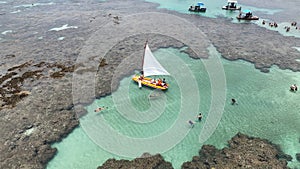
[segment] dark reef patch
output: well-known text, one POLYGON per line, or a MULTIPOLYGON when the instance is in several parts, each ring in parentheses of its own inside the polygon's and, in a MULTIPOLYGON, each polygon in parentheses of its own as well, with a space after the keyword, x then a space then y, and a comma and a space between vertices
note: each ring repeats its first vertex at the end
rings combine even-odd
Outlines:
POLYGON ((24 81, 28 80, 32 80, 43 78, 60 78, 64 76, 66 72, 74 72, 74 66, 66 66, 62 64, 54 63, 48 63, 42 62, 34 65, 31 61, 18 65, 12 67, 8 69, 6 74, 0 77, 0 101, 1 105, 0 110, 4 108, 11 108, 15 106, 21 99, 29 95, 30 93, 29 91, 22 89, 24 81), (47 71, 51 69, 56 70, 49 75, 48 75, 47 71))
MULTIPOLYGON (((255 168, 259 169, 272 168, 288 169, 287 162, 291 160, 291 156, 284 154, 278 146, 272 143, 267 140, 248 136, 241 133, 237 133, 232 139, 228 141, 228 146, 220 150, 211 145, 203 145, 199 152, 199 156, 194 156, 192 161, 186 162, 182 164, 181 169, 200 169, 223 168, 255 168)), ((101 166, 97 169, 125 169, 130 168, 143 169, 147 168, 148 169, 173 169, 171 163, 165 161, 161 155, 156 155, 152 156, 148 154, 148 156, 143 158, 137 158, 131 161, 127 160, 123 160, 109 159, 101 166)))
POLYGON ((191 162, 185 162, 182 166, 183 169, 191 169, 196 168, 200 169, 213 168, 276 168, 287 169, 287 161, 291 161, 291 156, 283 153, 279 147, 279 146, 272 143, 267 140, 248 136, 244 134, 239 133, 232 138, 232 139, 228 141, 228 146, 220 150, 211 145, 204 145, 199 152, 199 156, 194 156, 191 162))
POLYGON ((138 158, 137 158, 131 161, 127 160, 122 160, 110 159, 105 162, 102 166, 98 167, 98 169, 127 169, 131 168, 142 169, 173 169, 172 165, 170 162, 166 162, 160 154, 154 155, 153 156, 148 154, 146 156, 138 158))
MULTIPOLYGON (((281 69, 289 69, 295 71, 300 71, 300 63, 294 60, 300 58, 299 50, 292 48, 300 44, 300 40, 293 37, 285 37, 276 32, 265 29, 254 24, 234 24, 223 18, 214 19, 202 17, 198 15, 181 14, 176 12, 157 8, 157 4, 140 1, 121 1, 117 3, 109 0, 104 2, 79 0, 75 1, 57 2, 52 5, 38 6, 13 14, 16 5, 21 5, 25 1, 15 0, 14 2, 1 4, 0 21, 3 29, 13 29, 13 34, 1 35, 0 86, 0 136, 0 168, 45 168, 49 160, 53 158, 57 150, 51 147, 52 143, 59 141, 70 133, 79 123, 77 116, 83 115, 85 111, 80 104, 89 104, 90 102, 82 103, 78 101, 73 102, 72 85, 73 72, 79 67, 84 67, 77 60, 82 48, 88 39, 104 25, 109 22, 113 22, 115 27, 122 25, 124 16, 141 12, 161 12, 176 15, 192 23, 202 31, 225 59, 233 60, 242 59, 253 63, 257 69, 266 72, 275 64, 281 69), (59 27, 67 23, 72 26, 78 26, 78 29, 69 29, 61 31, 48 31, 54 27, 59 27), (64 40, 58 41, 57 38, 64 36, 64 40)), ((136 70, 140 69, 136 63, 141 63, 140 55, 130 59, 132 52, 142 53, 144 42, 148 37, 151 41, 151 48, 155 50, 160 47, 173 47, 180 48, 186 46, 183 43, 160 35, 146 34, 145 35, 129 37, 116 44, 101 61, 96 55, 85 56, 92 62, 97 63, 97 67, 87 67, 76 72, 78 74, 97 70, 97 79, 95 98, 85 99, 90 101, 107 95, 117 88, 120 79, 136 70), (112 81, 112 74, 124 59, 128 59, 122 66, 126 71, 122 72, 112 81)), ((228 162, 235 159, 234 164, 247 164, 248 157, 245 162, 230 153, 229 149, 218 150, 211 146, 205 146, 201 153, 209 159, 204 166, 222 163, 219 159, 214 159, 213 155, 228 162)), ((264 142, 263 146, 271 152, 259 151, 257 152, 265 152, 266 156, 255 156, 252 162, 262 163, 266 160, 273 161, 267 157, 274 157, 274 164, 278 162, 278 157, 285 158, 289 157, 272 148, 264 142)), ((203 165, 200 156, 195 156, 192 161, 183 166, 203 165)), ((162 168, 171 168, 171 163, 163 162, 161 156, 155 155, 155 159, 163 163, 162 168)), ((194 58, 199 58, 188 48, 182 52, 188 53, 194 58)), ((245 140, 261 143, 259 140, 242 137, 238 139, 245 140)), ((111 160, 110 164, 120 165, 116 160, 111 160)), ((144 163, 143 158, 136 161, 140 164, 144 163)), ((282 159, 280 165, 284 166, 286 162, 282 159)), ((133 162, 124 161, 127 166, 133 162)), ((194 43, 201 44, 199 39, 194 43)), ((150 164, 160 164, 153 161, 150 164)), ((183 31, 178 28, 179 34, 183 31)), ((96 39, 100 42, 104 39, 96 39)), ((233 142, 232 146, 236 146, 233 142)))

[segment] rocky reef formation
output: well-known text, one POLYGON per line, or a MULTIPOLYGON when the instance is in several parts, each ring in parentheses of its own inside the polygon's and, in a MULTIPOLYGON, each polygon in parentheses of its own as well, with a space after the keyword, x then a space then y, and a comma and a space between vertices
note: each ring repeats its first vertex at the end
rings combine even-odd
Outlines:
MULTIPOLYGON (((241 133, 237 133, 232 139, 228 141, 228 146, 220 150, 211 145, 203 145, 199 152, 199 156, 194 156, 192 160, 187 162, 183 163, 181 167, 183 169, 196 169, 229 168, 255 168, 259 169, 272 168, 288 169, 287 162, 292 160, 292 157, 282 152, 279 146, 274 144, 267 140, 259 138, 251 137, 241 133)), ((139 158, 137 158, 131 161, 127 160, 123 160, 109 159, 101 166, 97 169, 125 169, 129 168, 144 169, 173 169, 171 163, 165 161, 162 156, 158 154, 153 156, 147 154, 139 158)))
POLYGON ((172 165, 170 162, 166 162, 160 154, 154 155, 144 154, 142 157, 138 158, 135 159, 131 161, 127 160, 122 160, 110 159, 105 162, 102 166, 98 167, 98 169, 127 169, 131 168, 140 169, 173 169, 172 165))
POLYGON ((37 63, 31 61, 18 65, 14 66, 8 69, 6 74, 0 77, 1 86, 0 93, 0 99, 1 103, 0 112, 0 129, 1 127, 0 151, 1 155, 0 160, 0 168, 43 168, 47 163, 53 157, 57 150, 49 146, 53 143, 59 141, 74 129, 79 123, 75 113, 73 109, 73 105, 70 99, 71 95, 70 91, 71 83, 66 79, 65 74, 69 74, 73 70, 73 66, 55 63, 47 63, 43 62, 37 63), (56 85, 61 81, 65 81, 64 85, 56 85))
POLYGON ((298 153, 296 154, 296 158, 300 163, 300 153, 298 153))
MULTIPOLYGON (((269 72, 271 67, 275 65, 284 70, 289 69, 293 71, 300 71, 300 62, 296 60, 299 58, 299 52, 296 48, 300 42, 299 38, 283 36, 277 32, 258 26, 255 24, 229 24, 233 19, 219 18, 215 19, 205 18, 197 15, 193 16, 180 15, 195 24, 207 37, 222 55, 223 58, 230 60, 244 60, 253 63, 256 69, 258 69, 262 72, 269 72)), ((177 15, 174 11, 174 15, 177 15)))
POLYGON ((4 108, 11 108, 17 104, 21 99, 32 93, 24 89, 24 83, 29 82, 27 81, 32 81, 45 78, 60 78, 64 76, 68 72, 73 72, 74 68, 74 65, 67 66, 63 64, 55 63, 48 63, 42 62, 35 64, 32 60, 26 62, 19 65, 16 65, 8 69, 6 75, 0 75, 0 110, 4 108))
MULTIPOLYGON (((296 153, 296 157, 297 161, 299 161, 300 163, 300 152, 298 153, 296 153)), ((299 139, 299 144, 300 142, 300 137, 299 139)))
POLYGON ((183 169, 194 169, 223 168, 278 168, 283 169, 287 168, 287 161, 292 160, 292 157, 283 153, 278 146, 264 139, 257 138, 248 136, 244 134, 239 133, 232 138, 232 139, 228 141, 228 146, 220 150, 211 145, 204 145, 199 152, 199 156, 194 156, 191 162, 185 162, 182 166, 183 169))
MULTIPOLYGON (((277 65, 283 69, 300 70, 300 62, 295 62, 295 58, 299 58, 299 53, 293 47, 300 44, 300 40, 292 37, 283 37, 278 33, 261 28, 253 24, 234 24, 223 18, 212 19, 202 17, 198 15, 187 15, 156 8, 155 4, 129 0, 120 2, 110 1, 101 2, 91 1, 87 2, 83 0, 51 3, 44 5, 30 5, 25 8, 21 7, 26 1, 15 0, 10 2, 1 4, 0 19, 2 33, 0 39, 1 44, 0 77, 0 162, 0 168, 45 168, 46 164, 55 154, 57 150, 50 147, 51 143, 59 141, 74 129, 79 123, 76 115, 82 113, 74 110, 75 105, 72 99, 73 72, 76 67, 76 60, 87 40, 97 31, 101 38, 101 27, 108 22, 112 22, 119 26, 123 24, 122 16, 140 12, 162 12, 177 15, 196 25, 201 30, 224 57, 231 60, 242 59, 255 63, 257 69, 266 70, 273 65, 277 65), (60 27, 66 24, 79 27, 58 31, 49 31, 54 27, 60 27), (248 40, 239 44, 240 38, 248 40)), ((96 98, 112 93, 111 82, 112 75, 121 62, 127 58, 131 64, 130 55, 134 51, 141 54, 145 40, 149 37, 141 33, 140 37, 129 38, 113 46, 105 46, 110 50, 102 61, 97 54, 91 52, 86 55, 87 60, 98 65, 94 67, 87 65, 85 71, 98 70, 98 75, 105 74, 99 78, 96 87, 96 98)), ((155 38, 151 35, 150 41, 154 51, 158 47, 183 47, 183 44, 160 35, 155 38), (164 40, 157 41, 159 36, 164 40)), ((129 64, 127 71, 116 78, 116 82, 136 68, 129 64)), ((201 40, 197 39, 193 43, 201 44, 201 40)), ((110 34, 117 35, 112 27, 110 34)), ((178 27, 178 33, 182 34, 182 30, 178 27)), ((156 161, 161 161, 160 157, 155 157, 156 161)), ((140 164, 144 159, 138 159, 140 164)), ((192 38, 186 37, 187 42, 192 38)), ((104 40, 99 37, 97 41, 104 40)), ((85 97, 84 92, 80 97, 85 97)), ((192 53, 187 49, 188 54, 192 53)), ((134 60, 140 63, 139 59, 134 60)), ((106 45, 105 41, 101 45, 106 45)), ((97 49, 97 44, 93 47, 97 49)), ((118 85, 113 86, 113 90, 118 85)))

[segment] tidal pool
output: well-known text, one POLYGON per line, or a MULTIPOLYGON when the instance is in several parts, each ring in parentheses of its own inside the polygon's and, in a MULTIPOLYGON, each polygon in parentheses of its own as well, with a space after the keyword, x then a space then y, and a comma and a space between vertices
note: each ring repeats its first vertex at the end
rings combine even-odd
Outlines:
MULTIPOLYGON (((86 108, 89 113, 80 119, 81 126, 76 129, 66 138, 62 142, 52 145, 59 150, 54 159, 49 162, 47 169, 72 168, 95 168, 110 158, 123 159, 132 159, 132 156, 146 152, 162 154, 166 160, 171 162, 175 168, 179 168, 183 162, 190 160, 197 154, 202 145, 199 139, 199 135, 206 132, 204 126, 209 122, 208 118, 213 97, 211 76, 219 71, 205 67, 205 59, 192 59, 176 48, 158 49, 154 54, 163 66, 171 73, 172 77, 166 77, 171 87, 165 92, 160 92, 145 87, 138 89, 137 84, 131 80, 131 77, 125 77, 120 83, 119 89, 110 95, 95 101, 86 108), (161 137, 160 142, 157 146, 146 143, 150 140, 164 135, 175 128, 177 133, 167 137, 161 137), (196 87, 190 88, 189 81, 184 81, 189 90, 184 89, 180 82, 184 76, 192 77, 196 83, 196 87), (200 111, 204 116, 202 121, 195 124, 194 128, 190 128, 186 121, 190 119, 197 121, 196 116, 200 111), (191 105, 182 103, 185 98, 191 102, 197 93, 199 97, 198 104, 191 105), (170 60, 170 56, 177 56, 180 60, 176 66, 181 71, 177 72, 174 68, 174 62, 170 60), (98 112, 93 111, 100 106, 104 106, 105 110, 98 112), (135 141, 145 139, 145 145, 135 141), (158 97, 153 99, 148 96, 154 94, 158 97), (131 111, 123 110, 127 106, 131 111), (198 110, 198 112, 190 112, 190 110, 198 110), (181 92, 186 90, 188 94, 181 92), (181 135, 185 137, 176 137, 181 135)), ((225 103, 221 119, 213 133, 203 144, 213 144, 218 148, 223 148, 229 139, 239 132, 252 136, 264 138, 280 145, 285 153, 292 155, 294 159, 289 163, 290 167, 300 166, 300 162, 296 162, 295 155, 300 149, 299 139, 300 135, 300 107, 299 102, 300 94, 288 91, 291 84, 300 84, 300 73, 287 70, 281 70, 276 67, 272 67, 269 73, 263 73, 254 68, 253 64, 243 61, 230 61, 223 59, 214 47, 209 47, 210 56, 217 57, 222 64, 226 81, 224 91, 226 98, 215 103, 225 103), (231 105, 231 98, 236 98, 238 105, 231 105)))

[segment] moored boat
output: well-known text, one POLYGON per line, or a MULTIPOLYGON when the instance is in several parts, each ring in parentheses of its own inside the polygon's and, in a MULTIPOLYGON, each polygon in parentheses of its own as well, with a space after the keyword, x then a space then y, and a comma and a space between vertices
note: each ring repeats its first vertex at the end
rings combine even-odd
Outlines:
POLYGON ((194 12, 206 12, 206 7, 205 7, 203 2, 199 2, 194 6, 190 6, 189 11, 194 12))
POLYGON ((245 11, 241 12, 240 13, 237 17, 238 20, 259 20, 259 17, 257 16, 253 16, 251 11, 249 10, 243 10, 245 11))
POLYGON ((227 5, 222 7, 222 9, 227 10, 241 10, 241 6, 238 6, 237 0, 228 0, 227 3, 227 5))

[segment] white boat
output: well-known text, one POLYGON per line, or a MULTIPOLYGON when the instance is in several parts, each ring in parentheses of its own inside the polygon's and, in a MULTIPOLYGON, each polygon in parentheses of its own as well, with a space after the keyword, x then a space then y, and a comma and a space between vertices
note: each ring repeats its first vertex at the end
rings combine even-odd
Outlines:
POLYGON ((149 47, 147 42, 146 42, 144 51, 143 60, 143 73, 139 75, 136 75, 131 79, 138 83, 139 87, 142 87, 142 85, 157 89, 165 90, 168 89, 169 85, 163 80, 160 79, 156 80, 150 77, 150 76, 167 75, 171 75, 165 69, 156 59, 152 53, 149 47))
POLYGON ((222 9, 227 10, 241 10, 241 6, 239 6, 237 5, 237 1, 235 0, 228 0, 227 3, 227 5, 222 7, 222 9))

